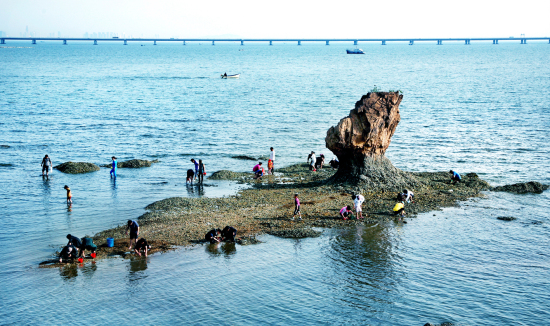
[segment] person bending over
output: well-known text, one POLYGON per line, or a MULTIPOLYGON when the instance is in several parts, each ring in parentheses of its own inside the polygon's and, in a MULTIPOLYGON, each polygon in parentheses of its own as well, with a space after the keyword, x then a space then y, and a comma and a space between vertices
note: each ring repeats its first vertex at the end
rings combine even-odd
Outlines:
POLYGON ((69 233, 66 237, 68 240, 67 246, 73 246, 77 248, 81 248, 82 247, 82 243, 80 239, 79 238, 74 236, 70 234, 69 233))
POLYGON ((209 241, 211 244, 218 243, 221 241, 221 230, 217 229, 211 229, 205 236, 205 240, 209 241))
POLYGON ((71 261, 77 258, 78 253, 77 249, 73 246, 72 245, 68 245, 64 247, 59 255, 59 263, 62 263, 63 259, 67 262, 71 261))
POLYGON ((136 243, 134 250, 135 253, 139 256, 141 256, 141 252, 143 252, 145 257, 147 257, 148 253, 148 251, 151 247, 145 238, 140 238, 136 243))
MULTIPOLYGON (((81 240, 82 244, 80 248, 80 257, 84 257, 85 255, 85 250, 89 250, 92 254, 95 254, 97 249, 97 246, 93 243, 93 239, 88 237, 83 237, 81 240)), ((95 258, 95 255, 92 255, 93 258, 95 258)))
POLYGON ((193 185, 193 181, 195 174, 193 170, 192 169, 188 169, 187 172, 186 180, 186 184, 187 184, 191 183, 189 184, 193 185))
POLYGON ((404 200, 405 201, 408 203, 414 203, 414 193, 411 191, 407 189, 403 190, 403 192, 405 197, 404 200))
POLYGON ((405 202, 397 202, 394 207, 393 209, 393 213, 398 216, 403 217, 405 216, 404 203, 405 202))
POLYGON ((449 171, 449 172, 451 175, 451 183, 457 183, 461 182, 461 175, 456 172, 452 170, 449 171))
POLYGON ((234 242, 236 237, 237 231, 236 229, 230 226, 226 226, 222 231, 222 239, 225 241, 229 241, 234 242))
POLYGON ((352 218, 352 211, 351 206, 347 205, 349 206, 344 206, 340 211, 340 216, 341 216, 343 220, 347 220, 348 218, 352 218))

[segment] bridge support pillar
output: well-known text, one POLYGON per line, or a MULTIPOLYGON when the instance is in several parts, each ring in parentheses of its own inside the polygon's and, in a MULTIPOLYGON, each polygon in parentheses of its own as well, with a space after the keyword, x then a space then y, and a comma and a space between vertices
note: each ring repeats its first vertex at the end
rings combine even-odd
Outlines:
POLYGON ((98 45, 97 40, 94 40, 94 45, 98 45))
POLYGON ((386 40, 383 40, 382 43, 382 45, 386 45, 386 40))
POLYGON ((244 41, 242 39, 240 42, 241 44, 239 45, 243 46, 244 45, 244 41))
POLYGON ((494 39, 493 42, 493 44, 498 44, 498 39, 494 39))
POLYGON ((521 44, 527 44, 527 40, 526 39, 522 39, 521 42, 521 44))
POLYGON ((301 41, 298 41, 298 45, 301 45, 301 41))
POLYGON ((326 42, 326 45, 330 45, 328 39, 326 42))
POLYGON ((354 45, 358 45, 358 41, 356 39, 354 42, 354 45))
POLYGON ((212 41, 212 45, 215 45, 215 41, 212 41))
POLYGON ((34 38, 32 41, 32 44, 36 44, 36 40, 34 38))
POLYGON ((127 40, 124 40, 124 44, 122 45, 127 45, 127 40))
POLYGON ((410 40, 409 43, 409 45, 414 45, 414 40, 410 40))
POLYGON ((186 45, 186 41, 183 41, 183 45, 185 46, 186 45))
POLYGON ((269 44, 270 46, 273 45, 273 41, 269 41, 269 44))
POLYGON ((465 40, 465 45, 470 45, 470 40, 468 39, 465 40))
POLYGON ((63 45, 67 45, 67 40, 63 40, 63 45))
POLYGON ((157 45, 157 41, 155 39, 154 44, 155 45, 157 45))
POLYGON ((5 39, 1 39, 0 42, 0 44, 5 44, 5 39))
POLYGON ((442 40, 437 40, 437 45, 442 45, 442 40))

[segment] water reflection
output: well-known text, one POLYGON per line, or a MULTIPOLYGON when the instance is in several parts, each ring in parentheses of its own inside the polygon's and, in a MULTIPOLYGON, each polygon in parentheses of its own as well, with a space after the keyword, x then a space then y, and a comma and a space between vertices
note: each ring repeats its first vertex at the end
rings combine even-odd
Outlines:
POLYGON ((68 264, 64 266, 59 268, 61 278, 64 280, 70 280, 78 276, 78 269, 76 265, 74 264, 68 264))
POLYGON ((192 184, 194 185, 186 185, 186 187, 187 193, 189 197, 197 197, 204 196, 205 194, 204 189, 204 185, 197 183, 192 184))
POLYGON ((235 242, 226 242, 222 244, 221 249, 226 258, 229 258, 236 253, 236 246, 235 242))
POLYGON ((209 254, 213 256, 219 256, 223 255, 226 258, 230 258, 234 255, 235 255, 237 251, 236 248, 236 243, 234 242, 221 242, 223 243, 218 243, 206 245, 205 247, 205 251, 209 254))
POLYGON ((49 177, 45 176, 42 176, 42 187, 44 191, 44 195, 51 195, 51 190, 50 181, 49 177))
POLYGON ((83 275, 87 278, 92 278, 97 269, 97 265, 96 265, 95 261, 94 261, 89 264, 85 264, 85 265, 81 267, 81 271, 83 275))

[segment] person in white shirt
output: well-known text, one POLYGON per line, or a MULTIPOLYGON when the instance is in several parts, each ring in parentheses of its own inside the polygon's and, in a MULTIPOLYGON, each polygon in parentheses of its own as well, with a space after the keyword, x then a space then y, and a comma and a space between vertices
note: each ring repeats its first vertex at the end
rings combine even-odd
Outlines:
POLYGON ((406 189, 402 191, 405 196, 404 200, 408 203, 410 203, 412 201, 413 204, 414 202, 414 193, 411 191, 406 189))
POLYGON ((308 155, 307 162, 310 166, 310 170, 315 171, 316 171, 315 167, 316 157, 315 152, 312 151, 311 154, 308 155))
POLYGON ((362 215, 362 208, 361 206, 365 199, 364 196, 363 196, 359 194, 355 194, 351 196, 354 201, 354 207, 356 211, 356 217, 357 219, 364 218, 362 215))
POLYGON ((272 175, 274 171, 275 155, 275 152, 273 147, 270 147, 270 159, 272 162, 273 168, 272 166, 271 170, 272 175))

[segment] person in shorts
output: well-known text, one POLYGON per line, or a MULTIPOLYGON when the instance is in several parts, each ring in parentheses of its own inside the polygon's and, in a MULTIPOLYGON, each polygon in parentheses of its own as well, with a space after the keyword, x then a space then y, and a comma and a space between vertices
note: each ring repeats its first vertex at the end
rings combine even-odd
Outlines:
POLYGON ((356 211, 356 218, 358 219, 362 218, 361 219, 365 218, 362 215, 362 203, 363 203, 365 199, 362 195, 358 194, 355 194, 351 196, 354 201, 354 207, 356 211))
POLYGON ((41 166, 42 164, 42 176, 44 176, 44 171, 46 174, 46 176, 49 176, 49 174, 52 164, 51 160, 48 155, 45 155, 45 156, 42 161, 41 166))
MULTIPOLYGON (((96 252, 97 248, 97 246, 93 243, 93 239, 88 237, 83 237, 81 240, 82 246, 81 244, 80 251, 80 257, 84 257, 85 256, 84 252, 86 251, 84 250, 89 250, 93 254, 96 252)), ((91 256, 94 258, 94 255, 91 256)))
POLYGON ((129 230, 130 232, 130 247, 129 245, 128 249, 131 249, 133 243, 135 244, 137 240, 139 233, 139 226, 137 222, 133 220, 128 220, 125 234, 127 235, 129 230))

